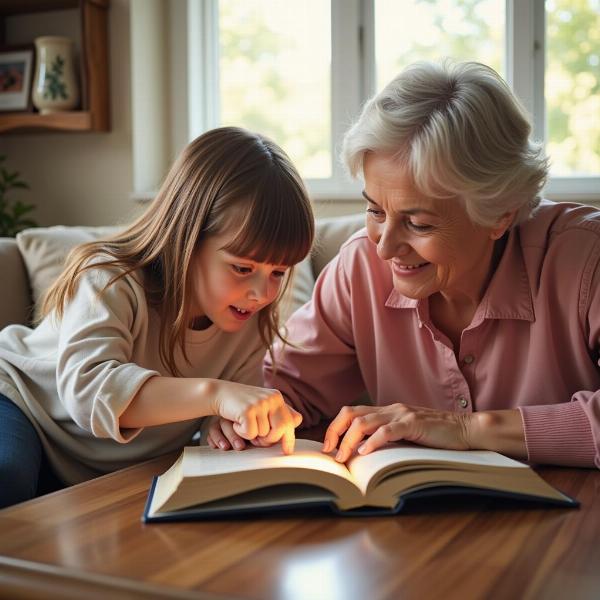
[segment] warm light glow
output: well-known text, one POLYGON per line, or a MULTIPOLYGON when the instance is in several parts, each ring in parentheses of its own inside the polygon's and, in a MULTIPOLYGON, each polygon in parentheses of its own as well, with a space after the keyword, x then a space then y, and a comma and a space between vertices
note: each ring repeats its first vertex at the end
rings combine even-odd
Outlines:
POLYGON ((270 458, 268 466, 314 469, 325 471, 348 478, 348 472, 345 466, 334 461, 330 455, 311 451, 298 451, 290 455, 282 455, 270 458))
POLYGON ((376 583, 371 580, 369 574, 375 573, 367 568, 377 557, 368 541, 367 532, 362 532, 329 543, 313 544, 291 554, 281 568, 278 597, 288 600, 348 600, 352 598, 370 598, 376 583), (356 561, 356 557, 361 557, 361 570, 353 569, 352 564, 356 561))
POLYGON ((297 468, 314 469, 334 474, 349 479, 349 473, 345 465, 337 463, 332 457, 321 452, 322 443, 297 438, 294 453, 290 455, 284 455, 280 444, 265 448, 255 447, 248 447, 243 454, 243 460, 240 460, 240 454, 236 452, 226 452, 211 449, 205 446, 197 447, 187 447, 184 456, 183 470, 187 477, 202 476, 213 474, 232 473, 241 471, 286 468, 297 468), (203 460, 203 456, 211 458, 203 460))

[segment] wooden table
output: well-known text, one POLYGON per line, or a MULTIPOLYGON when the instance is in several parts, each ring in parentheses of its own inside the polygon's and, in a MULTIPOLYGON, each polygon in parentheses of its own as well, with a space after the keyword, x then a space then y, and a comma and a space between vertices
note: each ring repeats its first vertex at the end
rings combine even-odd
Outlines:
POLYGON ((167 598, 210 598, 214 597, 310 599, 457 598, 534 598, 575 600, 600 597, 600 472, 596 470, 545 468, 539 470, 544 478, 581 502, 581 509, 492 508, 482 503, 436 503, 397 517, 337 518, 322 515, 143 525, 140 519, 152 475, 163 472, 175 458, 168 456, 0 511, 0 598, 167 598))

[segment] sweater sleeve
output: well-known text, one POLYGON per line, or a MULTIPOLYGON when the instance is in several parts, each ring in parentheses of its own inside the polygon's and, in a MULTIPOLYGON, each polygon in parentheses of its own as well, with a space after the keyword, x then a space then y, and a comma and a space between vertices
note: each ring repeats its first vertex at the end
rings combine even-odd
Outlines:
POLYGON ((130 276, 122 278, 104 290, 105 285, 116 273, 112 270, 99 268, 85 271, 78 280, 75 295, 66 305, 63 317, 58 324, 59 338, 57 369, 57 385, 59 398, 72 418, 79 426, 100 438, 111 438, 122 443, 128 442, 140 433, 142 429, 119 429, 119 416, 124 412, 143 383, 152 377, 160 374, 156 371, 148 370, 131 362, 135 336, 139 332, 141 321, 147 318, 147 306, 141 287, 133 284, 130 276))
MULTIPOLYGON (((573 394, 569 402, 551 405, 526 406, 520 407, 529 461, 539 463, 600 468, 600 389, 580 390, 573 394)), ((596 244, 584 273, 580 297, 580 308, 583 334, 587 337, 587 344, 591 354, 600 370, 600 245, 596 244)))
POLYGON ((317 280, 311 301, 294 313, 286 324, 288 344, 275 343, 275 369, 269 356, 266 356, 263 370, 266 385, 280 390, 288 402, 302 414, 304 428, 316 425, 321 419, 334 417, 342 406, 353 403, 363 392, 365 387, 361 376, 354 345, 351 304, 351 290, 348 275, 343 263, 343 259, 338 255, 323 271, 317 280))

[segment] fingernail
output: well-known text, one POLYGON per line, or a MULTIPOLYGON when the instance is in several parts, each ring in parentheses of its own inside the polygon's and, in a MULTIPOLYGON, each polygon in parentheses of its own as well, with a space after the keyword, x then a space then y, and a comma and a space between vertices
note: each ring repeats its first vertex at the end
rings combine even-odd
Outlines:
POLYGON ((330 444, 328 440, 325 440, 323 444, 322 450, 325 454, 326 453, 330 451, 330 444))
POLYGON ((338 452, 335 457, 336 461, 342 461, 343 457, 343 455, 342 451, 338 451, 338 452))
POLYGON ((226 449, 227 447, 227 445, 225 441, 221 440, 220 442, 219 440, 219 447, 222 449, 226 449))
POLYGON ((245 446, 245 445, 242 441, 238 440, 237 439, 234 443, 234 446, 236 450, 242 450, 245 446))
POLYGON ((365 454, 366 450, 365 445, 363 442, 358 448, 358 453, 362 455, 363 454, 365 454))

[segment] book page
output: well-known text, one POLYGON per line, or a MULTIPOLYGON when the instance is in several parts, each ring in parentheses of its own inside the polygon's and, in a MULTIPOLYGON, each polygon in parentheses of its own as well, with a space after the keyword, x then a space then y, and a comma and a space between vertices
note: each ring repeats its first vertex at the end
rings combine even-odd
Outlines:
POLYGON ((184 447, 177 483, 167 474, 158 477, 154 494, 164 500, 160 503, 152 501, 152 511, 159 512, 178 510, 245 493, 260 488, 278 485, 301 484, 308 486, 316 486, 328 490, 335 495, 337 505, 343 509, 360 505, 362 496, 345 465, 337 463, 330 455, 321 452, 322 443, 306 440, 297 440, 295 451, 292 455, 284 455, 280 445, 264 448, 252 446, 241 452, 226 452, 206 447, 184 447))
POLYGON ((241 452, 214 450, 208 447, 186 447, 184 453, 182 473, 184 477, 204 477, 212 475, 222 475, 228 473, 246 472, 254 470, 260 470, 284 468, 306 469, 331 473, 347 480, 352 481, 350 474, 345 465, 338 463, 329 455, 321 452, 322 443, 309 440, 296 439, 295 452, 291 455, 284 455, 280 444, 265 448, 261 448, 252 446, 241 452))
POLYGON ((158 506, 161 506, 167 502, 172 491, 172 490, 176 488, 181 478, 181 468, 183 460, 183 455, 180 455, 175 463, 164 473, 160 476, 163 486, 156 486, 152 499, 149 512, 153 514, 158 506))
POLYGON ((336 499, 335 495, 327 490, 311 486, 289 484, 257 489, 237 495, 216 500, 203 504, 165 514, 169 514, 197 516, 204 514, 220 513, 224 514, 229 512, 233 514, 244 511, 259 510, 263 509, 289 507, 297 508, 306 505, 323 505, 329 503, 335 504, 336 499))
POLYGON ((390 444, 367 455, 355 455, 346 463, 353 478, 365 496, 370 483, 372 486, 388 471, 396 472, 402 469, 433 467, 454 466, 459 466, 464 469, 486 469, 504 468, 529 469, 527 465, 492 451, 461 451, 437 449, 420 446, 404 442, 390 444))

